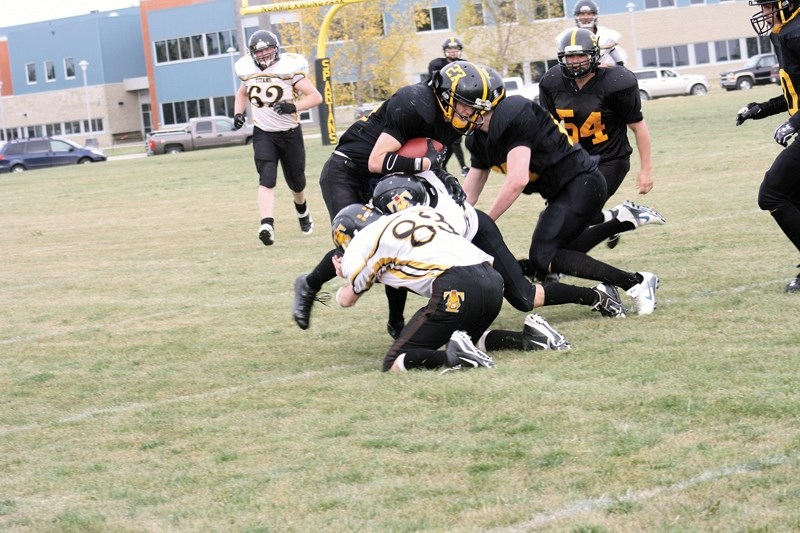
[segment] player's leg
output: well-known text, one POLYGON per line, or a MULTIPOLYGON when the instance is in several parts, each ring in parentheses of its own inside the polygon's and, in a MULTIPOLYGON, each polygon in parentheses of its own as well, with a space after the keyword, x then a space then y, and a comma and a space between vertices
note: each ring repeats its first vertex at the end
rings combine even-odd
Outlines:
POLYGON ((306 157, 301 127, 299 126, 282 134, 281 145, 281 164, 285 180, 293 195, 293 200, 301 231, 305 234, 311 234, 313 230, 313 219, 308 208, 304 192, 306 185, 306 177, 305 173, 306 157))
MULTIPOLYGON (((777 224, 794 246, 800 251, 800 180, 796 179, 800 171, 800 143, 796 139, 788 147, 781 151, 766 174, 759 190, 758 199, 758 205, 763 210, 768 210, 777 224)), ((785 292, 800 292, 800 274, 785 287, 785 292)))
POLYGON ((274 199, 277 174, 278 150, 275 144, 271 133, 254 128, 253 144, 254 156, 256 169, 259 176, 259 184, 257 196, 258 206, 260 215, 259 238, 265 246, 273 245, 275 239, 274 218, 274 199))

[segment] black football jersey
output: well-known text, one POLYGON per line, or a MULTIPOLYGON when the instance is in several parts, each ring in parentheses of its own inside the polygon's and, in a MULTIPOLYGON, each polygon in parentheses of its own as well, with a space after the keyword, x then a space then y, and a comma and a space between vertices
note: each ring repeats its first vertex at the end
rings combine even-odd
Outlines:
POLYGON ((643 120, 638 83, 633 73, 623 66, 597 69, 594 77, 579 91, 574 81, 563 77, 560 65, 557 65, 547 71, 540 84, 540 102, 556 120, 563 120, 564 126, 574 143, 580 143, 590 154, 597 155, 604 161, 628 156, 633 152, 627 136, 627 125, 643 120))
POLYGON ((505 173, 508 152, 519 145, 531 148, 531 159, 529 169, 530 182, 524 193, 538 192, 546 199, 557 192, 567 183, 580 174, 597 168, 597 161, 578 145, 573 145, 567 133, 561 129, 543 107, 520 95, 506 97, 499 102, 492 113, 488 134, 478 130, 467 138, 466 144, 472 156, 472 166, 481 169, 493 169, 505 173))
POLYGON ((780 67, 779 73, 781 86, 788 108, 789 115, 795 117, 791 122, 800 124, 800 115, 797 115, 800 104, 798 101, 800 88, 800 17, 795 17, 787 23, 769 33, 780 67))
POLYGON ((360 168, 367 169, 369 156, 379 136, 385 132, 397 139, 401 144, 410 139, 421 137, 431 138, 447 146, 460 138, 461 134, 445 121, 433 90, 425 84, 419 83, 401 88, 369 115, 351 125, 341 137, 335 150, 347 156, 360 168))

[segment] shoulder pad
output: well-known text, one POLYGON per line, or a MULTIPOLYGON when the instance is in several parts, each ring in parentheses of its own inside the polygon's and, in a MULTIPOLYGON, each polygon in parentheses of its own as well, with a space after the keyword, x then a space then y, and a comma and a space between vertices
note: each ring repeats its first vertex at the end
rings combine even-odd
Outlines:
POLYGON ((598 44, 602 47, 609 48, 618 43, 621 36, 619 32, 609 28, 601 26, 598 26, 596 35, 598 39, 598 44))
POLYGON ((278 67, 278 70, 282 72, 300 72, 304 74, 308 74, 309 66, 308 62, 305 57, 295 53, 282 53, 278 62, 274 66, 278 67))
POLYGON ((235 63, 235 73, 239 78, 244 79, 254 74, 261 72, 259 68, 254 63, 249 55, 246 55, 239 58, 235 63))

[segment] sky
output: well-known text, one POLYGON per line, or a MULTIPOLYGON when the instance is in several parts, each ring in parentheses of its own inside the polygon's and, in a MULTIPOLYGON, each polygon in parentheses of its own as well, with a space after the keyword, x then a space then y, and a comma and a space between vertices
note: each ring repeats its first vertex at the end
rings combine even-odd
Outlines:
POLYGON ((2 0, 2 16, 0 16, 0 27, 4 27, 50 20, 79 15, 87 14, 93 10, 104 11, 111 11, 115 9, 138 6, 139 0, 2 0))

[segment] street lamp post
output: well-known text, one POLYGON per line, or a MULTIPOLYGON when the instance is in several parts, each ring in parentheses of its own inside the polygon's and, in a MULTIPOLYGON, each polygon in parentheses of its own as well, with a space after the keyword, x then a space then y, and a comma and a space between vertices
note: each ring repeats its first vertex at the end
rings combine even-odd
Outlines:
POLYGON ((237 49, 232 46, 226 49, 226 53, 228 53, 230 60, 231 68, 233 75, 233 91, 235 95, 238 90, 237 78, 235 70, 234 54, 237 52, 237 49))
POLYGON ((84 93, 87 117, 88 119, 88 124, 86 144, 88 145, 89 143, 92 130, 92 122, 89 98, 88 94, 87 75, 87 69, 89 65, 88 61, 82 59, 78 64, 82 71, 83 79, 84 93))
POLYGON ((631 28, 631 34, 633 45, 633 54, 635 61, 635 65, 638 66, 638 56, 636 38, 636 32, 634 11, 636 7, 636 3, 630 2, 625 6, 630 14, 631 28))

